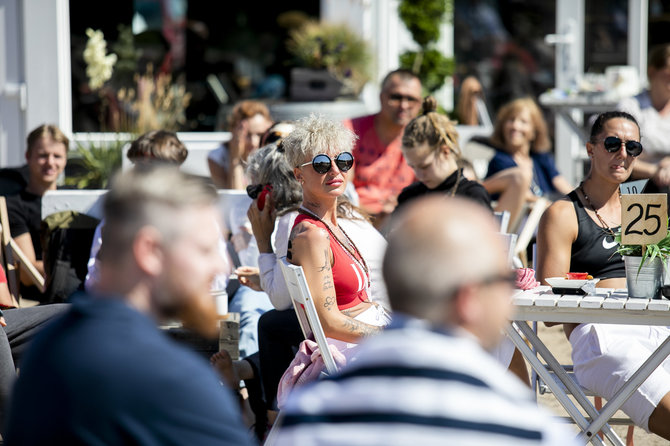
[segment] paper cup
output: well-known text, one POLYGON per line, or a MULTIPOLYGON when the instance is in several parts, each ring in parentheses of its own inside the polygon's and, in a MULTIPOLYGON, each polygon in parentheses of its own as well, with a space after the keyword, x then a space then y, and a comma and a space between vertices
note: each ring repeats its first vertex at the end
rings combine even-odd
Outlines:
POLYGON ((211 294, 215 300, 215 302, 217 313, 220 316, 228 314, 228 296, 225 289, 223 290, 211 290, 211 294))

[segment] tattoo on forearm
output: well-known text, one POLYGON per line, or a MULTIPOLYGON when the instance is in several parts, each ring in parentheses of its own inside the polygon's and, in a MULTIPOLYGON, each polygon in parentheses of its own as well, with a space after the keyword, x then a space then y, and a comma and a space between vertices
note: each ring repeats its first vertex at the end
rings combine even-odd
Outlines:
POLYGON ((366 324, 351 318, 347 318, 344 322, 344 328, 348 330, 349 332, 358 336, 363 337, 369 336, 377 333, 381 331, 381 327, 377 327, 366 324))
POLYGON ((325 301, 323 305, 326 310, 329 311, 335 306, 336 302, 336 298, 333 296, 326 296, 325 301))

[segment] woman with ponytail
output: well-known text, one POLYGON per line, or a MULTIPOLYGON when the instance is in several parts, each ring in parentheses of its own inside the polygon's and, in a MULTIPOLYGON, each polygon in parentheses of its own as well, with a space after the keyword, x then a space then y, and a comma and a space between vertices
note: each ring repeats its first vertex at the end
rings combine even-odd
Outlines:
POLYGON ((480 183, 467 179, 459 165, 461 155, 455 123, 446 116, 437 112, 437 102, 434 97, 428 96, 423 100, 423 112, 405 127, 402 139, 402 152, 409 166, 413 169, 418 181, 405 188, 398 197, 398 205, 396 210, 412 199, 430 193, 440 193, 449 196, 458 196, 470 198, 491 210, 490 198, 487 192, 480 183))

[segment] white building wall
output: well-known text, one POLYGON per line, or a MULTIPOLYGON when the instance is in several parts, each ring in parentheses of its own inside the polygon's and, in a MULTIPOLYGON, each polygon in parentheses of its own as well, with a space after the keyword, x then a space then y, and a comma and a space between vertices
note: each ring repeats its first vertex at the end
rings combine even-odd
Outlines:
POLYGON ((68 136, 72 130, 69 9, 69 0, 0 0, 0 166, 15 166, 24 163, 25 139, 30 130, 44 123, 57 124, 68 136))
POLYGON ((23 159, 21 149, 24 145, 25 114, 26 104, 26 89, 23 83, 22 42, 20 37, 22 33, 20 6, 19 0, 0 0, 0 166, 17 165, 21 164, 23 159))

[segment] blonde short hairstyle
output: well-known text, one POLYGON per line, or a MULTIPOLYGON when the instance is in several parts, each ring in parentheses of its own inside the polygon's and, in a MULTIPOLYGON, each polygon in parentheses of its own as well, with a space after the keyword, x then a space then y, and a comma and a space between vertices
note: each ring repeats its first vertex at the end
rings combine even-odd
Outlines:
POLYGON ((180 231, 173 217, 177 212, 200 207, 215 206, 218 201, 216 189, 203 178, 182 172, 176 166, 164 164, 138 164, 134 168, 120 173, 114 177, 111 188, 104 198, 104 212, 105 224, 103 228, 104 243, 101 251, 103 259, 110 262, 121 261, 130 252, 133 241, 138 231, 145 226, 151 226, 157 229, 166 241, 177 237, 180 231))
POLYGON ((290 166, 295 167, 303 163, 305 159, 313 157, 318 154, 333 151, 339 153, 352 151, 357 136, 340 122, 316 115, 312 115, 297 121, 294 130, 281 142, 290 166))
POLYGON ((64 144, 66 148, 66 151, 69 150, 69 139, 65 135, 60 128, 55 125, 49 124, 43 124, 30 132, 27 138, 27 148, 26 153, 29 154, 36 143, 43 138, 47 137, 52 139, 53 141, 64 144))

